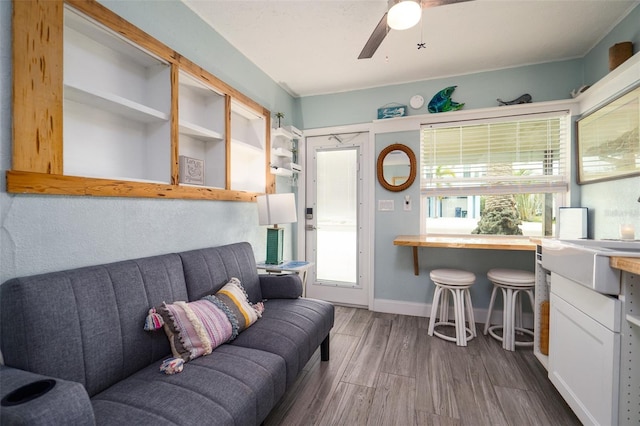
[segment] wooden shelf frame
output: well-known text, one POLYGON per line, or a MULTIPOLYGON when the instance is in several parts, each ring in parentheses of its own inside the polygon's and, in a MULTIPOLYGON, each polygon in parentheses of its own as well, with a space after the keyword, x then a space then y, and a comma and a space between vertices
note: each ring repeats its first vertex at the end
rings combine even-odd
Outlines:
POLYGON ((270 172, 270 111, 205 70, 136 27, 94 0, 13 0, 13 138, 12 169, 7 172, 7 192, 14 193, 116 197, 135 197, 240 201, 254 201, 261 192, 236 191, 231 188, 231 103, 239 104, 262 115, 265 121, 265 193, 275 193, 275 178, 270 172), (64 15, 65 4, 170 65, 171 110, 169 119, 171 155, 170 168, 171 180, 170 184, 72 176, 64 175, 63 158, 63 110, 64 90, 63 67, 64 15), (180 126, 178 116, 179 74, 183 70, 225 96, 225 131, 223 136, 226 147, 226 184, 224 189, 179 185, 179 140, 180 126))

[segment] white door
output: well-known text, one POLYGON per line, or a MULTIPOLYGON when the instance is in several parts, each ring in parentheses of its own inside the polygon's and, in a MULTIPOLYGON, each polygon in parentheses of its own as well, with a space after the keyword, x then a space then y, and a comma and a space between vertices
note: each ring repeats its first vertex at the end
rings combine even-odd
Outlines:
POLYGON ((306 162, 308 171, 306 185, 306 236, 307 258, 316 264, 308 276, 306 296, 343 304, 364 306, 368 306, 368 288, 365 277, 366 269, 364 260, 368 258, 367 247, 363 244, 366 226, 363 219, 363 189, 362 166, 363 150, 370 136, 365 132, 306 137, 306 162))

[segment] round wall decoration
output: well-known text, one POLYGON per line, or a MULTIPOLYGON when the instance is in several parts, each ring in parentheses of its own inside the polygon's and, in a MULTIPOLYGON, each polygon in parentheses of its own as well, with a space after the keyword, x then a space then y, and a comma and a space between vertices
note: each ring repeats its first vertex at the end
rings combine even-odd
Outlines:
POLYGON ((419 95, 416 95, 412 96, 409 103, 412 109, 418 109, 421 108, 424 104, 424 100, 423 96, 419 95))

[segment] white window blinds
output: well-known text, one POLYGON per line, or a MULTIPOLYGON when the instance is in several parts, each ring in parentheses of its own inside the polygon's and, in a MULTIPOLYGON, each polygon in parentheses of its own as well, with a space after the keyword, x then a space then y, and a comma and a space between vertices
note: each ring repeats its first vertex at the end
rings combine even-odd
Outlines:
POLYGON ((569 126, 570 116, 568 111, 548 113, 428 125, 422 127, 421 160, 421 189, 424 195, 450 196, 454 195, 563 192, 568 189, 567 163, 569 140, 569 126))

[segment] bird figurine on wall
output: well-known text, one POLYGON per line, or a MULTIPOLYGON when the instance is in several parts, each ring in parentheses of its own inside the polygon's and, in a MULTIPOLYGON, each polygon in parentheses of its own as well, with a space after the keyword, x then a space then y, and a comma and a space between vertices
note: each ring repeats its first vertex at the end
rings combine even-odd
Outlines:
POLYGON ((498 102, 500 106, 509 105, 514 105, 518 104, 531 103, 532 101, 532 97, 531 95, 527 93, 528 94, 524 94, 517 98, 511 101, 504 101, 498 97, 497 102, 498 102))
POLYGON ((428 111, 432 113, 444 112, 451 111, 459 110, 466 104, 462 103, 458 103, 451 100, 451 96, 453 92, 457 86, 451 86, 441 90, 433 96, 431 100, 428 105, 428 111))

